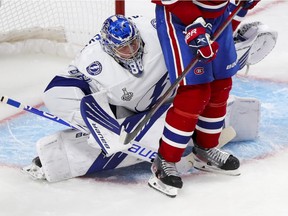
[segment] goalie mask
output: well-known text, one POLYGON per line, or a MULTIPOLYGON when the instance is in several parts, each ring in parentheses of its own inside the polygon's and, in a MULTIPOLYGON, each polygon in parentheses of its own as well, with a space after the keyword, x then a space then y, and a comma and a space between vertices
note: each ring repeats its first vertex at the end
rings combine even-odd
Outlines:
POLYGON ((144 69, 142 61, 143 53, 144 49, 144 45, 139 32, 137 28, 133 22, 121 15, 113 15, 105 20, 102 27, 101 32, 101 43, 103 50, 111 56, 122 66, 135 76, 140 76, 144 69))

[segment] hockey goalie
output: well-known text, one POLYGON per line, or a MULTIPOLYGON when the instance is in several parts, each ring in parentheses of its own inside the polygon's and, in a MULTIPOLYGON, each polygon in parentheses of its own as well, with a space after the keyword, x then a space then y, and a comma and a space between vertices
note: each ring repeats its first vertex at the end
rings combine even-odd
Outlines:
MULTIPOLYGON (((124 145, 119 141, 121 132, 123 128, 129 134, 145 116, 149 110, 170 86, 170 82, 155 29, 155 20, 149 20, 139 16, 129 18, 119 15, 114 15, 106 19, 100 32, 93 37, 69 66, 67 75, 56 75, 46 88, 43 99, 49 111, 71 123, 75 128, 61 131, 42 138, 36 143, 38 156, 31 163, 22 170, 36 179, 45 179, 50 182, 55 182, 104 170, 129 166, 144 161, 151 162, 157 153, 158 145, 164 123, 165 113, 171 104, 173 94, 151 118, 131 143, 124 145)), ((254 98, 240 98, 232 95, 229 100, 225 125, 219 141, 219 148, 228 142, 255 139, 258 135, 258 129, 260 102, 254 98), (249 118, 249 128, 246 122, 249 118), (245 113, 241 112, 245 108, 245 113)), ((256 63, 267 55, 275 45, 278 34, 260 22, 243 25, 235 34, 235 41, 238 52, 238 58, 243 66, 256 63)), ((184 172, 191 168, 193 163, 193 155, 189 154, 176 165, 184 172)), ((192 138, 190 145, 193 146, 192 138)))

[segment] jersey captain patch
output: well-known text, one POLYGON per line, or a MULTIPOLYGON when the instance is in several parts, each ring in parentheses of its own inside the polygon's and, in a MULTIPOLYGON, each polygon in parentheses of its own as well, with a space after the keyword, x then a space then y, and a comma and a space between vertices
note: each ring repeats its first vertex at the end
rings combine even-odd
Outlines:
POLYGON ((102 69, 102 65, 99 61, 95 61, 89 65, 86 69, 87 72, 91 75, 95 76, 101 73, 102 69))

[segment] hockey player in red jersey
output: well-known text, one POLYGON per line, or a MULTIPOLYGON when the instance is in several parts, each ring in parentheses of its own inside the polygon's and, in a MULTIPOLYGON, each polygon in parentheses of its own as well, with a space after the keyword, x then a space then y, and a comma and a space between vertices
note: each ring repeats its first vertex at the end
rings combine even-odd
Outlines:
MULTIPOLYGON (((171 82, 175 81, 192 59, 198 55, 199 60, 187 75, 180 83, 173 104, 167 112, 163 133, 161 138, 157 156, 154 161, 151 168, 153 174, 149 181, 150 186, 168 195, 175 196, 178 188, 182 188, 183 182, 177 171, 175 165, 180 159, 190 139, 193 137, 195 161, 194 167, 207 171, 227 173, 235 175, 239 174, 238 169, 240 165, 239 161, 236 157, 217 148, 219 138, 225 119, 227 101, 232 85, 232 77, 238 70, 237 57, 233 40, 233 30, 239 22, 234 22, 234 28, 231 23, 214 42, 210 39, 213 35, 230 14, 231 10, 230 1, 207 1, 195 0, 191 1, 171 0, 152 0, 156 5, 156 19, 158 36, 171 82)), ((247 0, 249 1, 235 1, 242 4, 242 15, 255 6, 259 1, 247 0)))

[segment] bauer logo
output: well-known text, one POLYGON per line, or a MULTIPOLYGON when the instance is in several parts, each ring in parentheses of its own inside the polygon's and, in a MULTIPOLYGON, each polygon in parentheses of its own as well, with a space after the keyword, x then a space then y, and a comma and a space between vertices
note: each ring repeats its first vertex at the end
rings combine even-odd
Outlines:
POLYGON ((194 74, 199 75, 205 74, 204 73, 204 68, 202 67, 198 67, 194 69, 194 74))
POLYGON ((146 160, 150 161, 154 159, 155 159, 155 158, 157 154, 158 153, 154 151, 139 145, 135 144, 133 144, 132 147, 131 147, 127 150, 132 153, 136 154, 142 158, 146 158, 146 160))
POLYGON ((98 61, 96 61, 92 63, 86 68, 86 70, 90 75, 94 76, 100 74, 102 70, 102 66, 100 62, 98 61))

